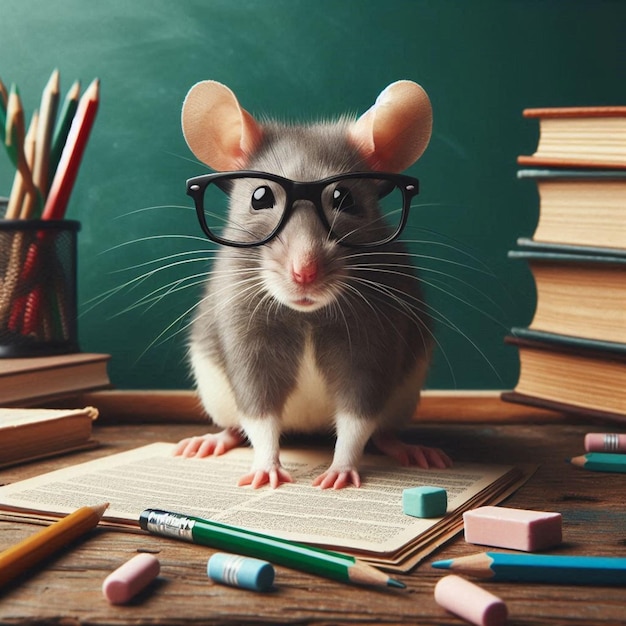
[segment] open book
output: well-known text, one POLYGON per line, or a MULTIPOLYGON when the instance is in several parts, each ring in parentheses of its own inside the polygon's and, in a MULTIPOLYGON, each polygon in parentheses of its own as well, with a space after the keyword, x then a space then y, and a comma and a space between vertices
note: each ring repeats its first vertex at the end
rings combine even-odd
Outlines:
POLYGON ((295 481, 277 489, 236 487, 237 479, 249 469, 253 453, 250 448, 238 448, 223 456, 200 459, 186 459, 171 456, 174 444, 156 443, 52 472, 37 477, 0 487, 0 510, 48 517, 68 513, 81 506, 111 503, 102 521, 121 526, 138 528, 138 517, 144 509, 155 508, 202 517, 288 539, 349 553, 391 572, 406 572, 462 528, 462 512, 481 505, 497 503, 521 485, 530 475, 531 470, 507 466, 460 464, 445 470, 424 470, 400 467, 385 457, 367 455, 361 464, 363 483, 360 489, 323 490, 311 486, 311 481, 330 463, 330 452, 307 449, 283 449, 281 459, 295 481), (419 485, 443 486, 448 492, 448 514, 442 518, 421 519, 405 515, 402 510, 402 490, 419 485))

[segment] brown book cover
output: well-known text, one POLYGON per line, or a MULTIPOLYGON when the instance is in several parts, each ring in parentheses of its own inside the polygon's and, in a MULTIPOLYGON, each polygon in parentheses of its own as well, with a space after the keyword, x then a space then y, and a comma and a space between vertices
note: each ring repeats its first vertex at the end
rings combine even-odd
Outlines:
POLYGON ((90 353, 74 353, 64 355, 24 358, 0 358, 0 406, 30 406, 54 399, 92 390, 109 388, 111 384, 108 376, 107 367, 111 355, 90 353))
POLYGON ((626 106, 581 106, 579 107, 544 107, 528 108, 523 110, 523 116, 529 118, 570 118, 593 117, 626 117, 626 106))

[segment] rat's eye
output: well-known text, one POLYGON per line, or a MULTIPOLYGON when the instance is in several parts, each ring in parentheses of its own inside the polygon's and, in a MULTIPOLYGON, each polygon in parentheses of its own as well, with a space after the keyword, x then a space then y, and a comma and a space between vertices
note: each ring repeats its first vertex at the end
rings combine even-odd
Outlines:
POLYGON ((254 210, 269 209, 273 208, 275 206, 276 202, 274 195, 269 186, 265 185, 257 188, 253 193, 251 199, 251 205, 254 210))
POLYGON ((346 187, 337 186, 333 192, 333 210, 344 212, 352 213, 357 210, 351 191, 346 187))

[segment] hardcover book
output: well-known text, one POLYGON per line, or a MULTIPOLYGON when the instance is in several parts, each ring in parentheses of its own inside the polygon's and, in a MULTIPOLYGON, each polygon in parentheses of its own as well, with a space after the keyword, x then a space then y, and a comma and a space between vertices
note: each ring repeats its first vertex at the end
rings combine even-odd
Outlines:
POLYGON ((111 386, 107 371, 107 366, 110 356, 106 354, 74 353, 70 354, 45 357, 17 358, 0 359, 0 406, 31 406, 81 392, 107 388, 111 386))
POLYGON ((532 156, 518 156, 518 164, 532 166, 606 168, 626 169, 626 106, 596 107, 534 108, 523 110, 524 117, 538 119, 540 135, 536 151, 532 156))
POLYGON ((581 415, 621 420, 626 420, 626 344, 590 341, 571 337, 559 336, 526 329, 512 328, 512 335, 504 340, 518 348, 520 360, 520 376, 514 391, 502 393, 502 399, 581 415))
POLYGON ((98 411, 93 406, 80 409, 40 409, 0 408, 0 468, 53 455, 94 447, 98 444, 92 438, 92 422, 98 417, 98 411))
POLYGON ((518 178, 535 181, 539 197, 539 219, 532 239, 538 243, 565 244, 595 249, 619 249, 626 250, 626 171, 588 170, 577 170, 525 169, 518 172, 518 178))
POLYGON ((581 254, 564 247, 558 248, 536 244, 509 251, 509 257, 527 261, 536 284, 537 300, 535 313, 529 329, 604 341, 626 343, 626 251, 612 254, 581 254))

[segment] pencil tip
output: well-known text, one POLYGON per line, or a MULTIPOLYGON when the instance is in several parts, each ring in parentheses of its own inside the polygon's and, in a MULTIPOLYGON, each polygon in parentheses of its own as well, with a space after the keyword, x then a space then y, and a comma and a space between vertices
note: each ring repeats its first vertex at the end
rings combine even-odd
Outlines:
POLYGON ((406 585, 402 582, 392 578, 388 578, 387 585, 391 587, 402 588, 406 588, 406 585))
POLYGON ((101 517, 102 517, 104 513, 109 506, 108 502, 92 507, 97 514, 101 517))
POLYGON ((431 564, 432 567, 440 569, 450 569, 452 564, 452 559, 447 559, 449 560, 444 560, 436 561, 431 564))

